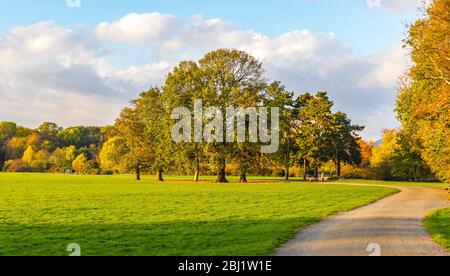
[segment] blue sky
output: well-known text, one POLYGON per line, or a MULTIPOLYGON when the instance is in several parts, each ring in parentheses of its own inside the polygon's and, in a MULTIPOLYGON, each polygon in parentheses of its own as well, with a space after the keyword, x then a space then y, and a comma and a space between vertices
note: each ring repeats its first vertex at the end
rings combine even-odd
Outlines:
POLYGON ((347 112, 354 121, 367 127, 363 134, 365 139, 379 139, 382 128, 392 128, 398 125, 393 112, 398 78, 407 69, 408 59, 400 44, 406 33, 406 25, 418 17, 418 0, 371 0, 380 3, 379 7, 370 7, 366 0, 229 0, 225 1, 187 0, 120 1, 82 0, 80 8, 68 8, 66 0, 16 1, 3 0, 0 12, 0 112, 0 120, 14 121, 34 128, 43 121, 54 121, 63 126, 83 124, 92 125, 111 124, 122 108, 141 91, 152 85, 162 84, 166 73, 182 59, 197 59, 207 52, 222 47, 247 51, 262 61, 269 80, 281 80, 289 90, 297 93, 327 90, 339 110, 347 112))
POLYGON ((112 0, 81 0, 81 8, 77 9, 67 8, 66 0, 41 0, 36 3, 25 0, 4 0, 0 14, 0 31, 3 33, 18 25, 29 25, 39 21, 53 20, 60 24, 72 26, 79 23, 88 24, 94 26, 100 22, 116 20, 126 14, 134 12, 158 12, 187 17, 197 14, 201 14, 206 18, 218 18, 230 22, 243 29, 250 29, 270 35, 277 35, 297 29, 308 29, 314 32, 333 32, 345 41, 359 54, 368 54, 382 49, 391 44, 401 41, 404 35, 406 24, 416 18, 418 13, 415 9, 396 10, 381 8, 369 8, 364 0, 237 0, 218 1, 210 0, 130 0, 126 1, 112 0))

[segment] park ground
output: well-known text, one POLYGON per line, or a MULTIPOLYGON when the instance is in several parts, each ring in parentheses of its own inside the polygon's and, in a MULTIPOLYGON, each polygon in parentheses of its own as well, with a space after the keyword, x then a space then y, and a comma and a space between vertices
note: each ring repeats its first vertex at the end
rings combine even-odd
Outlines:
POLYGON ((441 245, 449 251, 450 251, 450 208, 437 211, 429 215, 425 221, 425 226, 427 230, 431 235, 434 241, 441 245))
MULTIPOLYGON (((247 255, 256 256, 273 254, 277 248, 294 237, 299 230, 330 216, 366 205, 395 193, 399 190, 383 187, 376 187, 296 183, 287 183, 271 178, 250 178, 251 184, 214 184, 209 182, 212 178, 205 178, 198 184, 190 182, 191 177, 168 177, 164 183, 155 183, 152 177, 146 177, 140 182, 134 181, 132 176, 78 176, 47 174, 0 174, 0 255, 68 255, 67 244, 76 243, 80 245, 82 255, 179 255, 188 256, 247 255)), ((439 218, 432 228, 437 232, 443 232, 439 218)), ((439 239, 448 241, 448 232, 439 239)))

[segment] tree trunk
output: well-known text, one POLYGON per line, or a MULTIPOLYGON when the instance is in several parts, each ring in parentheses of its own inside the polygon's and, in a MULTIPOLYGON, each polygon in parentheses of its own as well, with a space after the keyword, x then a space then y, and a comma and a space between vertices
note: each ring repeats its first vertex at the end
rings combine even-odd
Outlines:
POLYGON ((240 183, 248 183, 246 173, 241 173, 240 176, 240 183))
POLYGON ((289 166, 286 166, 285 171, 285 181, 289 181, 290 179, 290 170, 289 166))
POLYGON ((136 165, 136 172, 135 170, 136 176, 136 181, 140 181, 141 180, 140 165, 138 165, 140 164, 136 165))
POLYGON ((338 157, 337 162, 337 177, 340 178, 341 176, 341 162, 340 157, 338 157))
POLYGON ((315 167, 314 172, 314 177, 315 181, 318 181, 319 176, 318 173, 318 167, 315 167))
POLYGON ((200 162, 198 156, 196 159, 196 169, 194 179, 195 182, 199 182, 200 170, 200 162))
POLYGON ((229 182, 226 178, 226 161, 221 159, 220 166, 218 173, 218 177, 217 178, 216 183, 229 183, 229 182))
POLYGON ((416 182, 418 177, 417 176, 418 166, 419 165, 415 164, 414 169, 414 182, 416 182))
POLYGON ((290 131, 288 131, 287 136, 287 145, 285 165, 285 181, 289 181, 290 177, 290 131))
POLYGON ((308 160, 304 159, 303 166, 303 180, 306 181, 307 181, 307 161, 308 160))
POLYGON ((198 169, 195 171, 194 180, 194 182, 199 182, 199 177, 200 173, 198 169))
POLYGON ((2 171, 4 167, 6 159, 5 157, 5 153, 1 150, 0 151, 0 171, 2 171))
POLYGON ((163 172, 160 168, 157 172, 156 179, 156 181, 161 182, 163 182, 164 181, 163 176, 163 172))

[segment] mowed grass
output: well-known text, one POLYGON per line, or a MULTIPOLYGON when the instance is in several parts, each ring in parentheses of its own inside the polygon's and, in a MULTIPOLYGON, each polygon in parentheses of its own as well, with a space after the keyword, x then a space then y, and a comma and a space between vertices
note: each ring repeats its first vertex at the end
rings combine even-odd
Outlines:
POLYGON ((373 202, 396 192, 396 190, 378 187, 358 187, 350 186, 290 183, 224 184, 200 184, 184 183, 185 179, 169 178, 162 184, 152 182, 153 177, 144 177, 142 182, 135 182, 132 176, 76 176, 41 174, 0 174, 0 255, 69 255, 66 251, 68 244, 75 243, 81 245, 81 255, 162 255, 166 256, 267 255, 272 254, 281 244, 294 237, 301 228, 338 212, 350 210, 373 202))
POLYGON ((448 184, 444 183, 434 182, 411 182, 389 181, 369 180, 355 179, 345 179, 337 181, 337 183, 358 184, 382 185, 403 186, 415 186, 440 188, 444 188, 448 187, 448 184))
POLYGON ((448 250, 450 251, 450 208, 439 210, 439 211, 435 212, 426 218, 425 222, 425 226, 427 230, 430 234, 432 236, 433 240, 440 244, 448 250))

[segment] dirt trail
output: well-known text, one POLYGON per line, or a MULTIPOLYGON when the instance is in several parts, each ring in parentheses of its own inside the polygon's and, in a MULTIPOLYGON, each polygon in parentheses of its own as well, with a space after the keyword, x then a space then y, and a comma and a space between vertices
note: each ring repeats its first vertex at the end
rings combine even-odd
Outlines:
POLYGON ((450 253, 432 241, 423 226, 423 219, 432 211, 450 206, 450 202, 447 198, 446 190, 426 187, 388 186, 401 190, 401 192, 370 205, 353 211, 342 213, 306 228, 297 235, 295 239, 287 243, 277 251, 276 256, 366 256, 370 255, 368 246, 372 245, 375 254, 379 253, 384 256, 450 256, 450 253), (376 252, 379 248, 381 252, 376 252))

